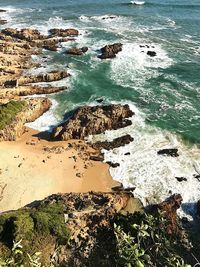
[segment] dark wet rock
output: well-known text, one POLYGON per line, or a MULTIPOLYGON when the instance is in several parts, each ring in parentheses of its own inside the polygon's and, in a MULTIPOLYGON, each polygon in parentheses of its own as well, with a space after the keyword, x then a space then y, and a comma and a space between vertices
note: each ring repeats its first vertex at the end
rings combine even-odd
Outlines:
POLYGON ((52 44, 50 45, 45 45, 42 47, 46 50, 53 51, 57 51, 57 45, 52 44))
POLYGON ((0 25, 3 25, 7 23, 7 20, 3 19, 0 19, 0 25))
POLYGON ((147 55, 152 56, 150 57, 155 57, 157 55, 155 51, 147 51, 147 55))
POLYGON ((94 144, 93 145, 94 148, 97 148, 109 150, 123 146, 128 144, 134 140, 128 133, 127 135, 120 137, 116 138, 112 141, 110 142, 106 141, 102 142, 97 142, 94 144))
POLYGON ((103 98, 99 98, 97 99, 96 100, 97 103, 101 103, 105 100, 103 98))
POLYGON ((197 212, 200 217, 200 199, 197 203, 197 212))
POLYGON ((187 181, 187 178, 183 177, 174 177, 176 178, 178 182, 187 181))
POLYGON ((105 162, 110 166, 110 167, 115 168, 119 167, 121 165, 118 163, 114 163, 110 161, 105 162))
POLYGON ((82 55, 88 51, 88 48, 86 47, 79 48, 73 47, 75 48, 72 48, 66 51, 66 54, 77 55, 82 55))
POLYGON ((115 19, 117 17, 115 16, 105 16, 107 17, 102 17, 102 20, 111 19, 115 19))
POLYGON ((181 221, 183 224, 187 224, 189 221, 187 217, 183 217, 182 216, 181 221))
POLYGON ((0 8, 0 13, 7 12, 7 10, 1 9, 0 8))
POLYGON ((101 59, 113 58, 117 56, 115 55, 120 52, 121 50, 122 52, 122 44, 120 43, 114 43, 114 44, 103 46, 105 47, 101 48, 101 52, 102 54, 98 56, 101 59))
POLYGON ((74 29, 61 29, 53 28, 55 29, 50 29, 49 32, 52 36, 66 37, 71 36, 77 36, 79 34, 78 30, 74 29))
POLYGON ((164 155, 174 157, 178 157, 179 156, 178 151, 178 149, 172 149, 174 148, 170 149, 163 149, 158 151, 157 154, 160 155, 164 155))
POLYGON ((123 155, 127 156, 131 154, 132 153, 128 152, 123 155))
POLYGON ((199 181, 200 181, 200 175, 198 174, 194 174, 193 177, 199 181))
POLYGON ((53 129, 52 134, 52 139, 61 140, 79 139, 83 139, 90 135, 103 133, 107 130, 114 130, 128 126, 132 124, 131 120, 127 119, 134 115, 134 114, 128 105, 124 105, 116 104, 117 105, 99 106, 84 106, 77 109, 73 114, 70 119, 63 123, 53 129))
POLYGON ((104 155, 102 154, 98 155, 92 155, 90 156, 90 160, 97 161, 103 161, 104 159, 104 155))

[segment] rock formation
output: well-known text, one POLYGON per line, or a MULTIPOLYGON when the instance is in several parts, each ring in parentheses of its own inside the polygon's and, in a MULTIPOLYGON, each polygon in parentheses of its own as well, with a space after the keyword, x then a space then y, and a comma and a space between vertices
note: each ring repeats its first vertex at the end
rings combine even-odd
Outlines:
POLYGON ((88 48, 86 47, 79 48, 75 47, 73 48, 71 48, 66 51, 66 54, 77 55, 82 55, 88 51, 88 48))
POLYGON ((179 156, 178 151, 178 149, 174 149, 173 148, 169 149, 163 149, 158 151, 157 154, 160 155, 164 155, 174 157, 178 157, 179 156))
POLYGON ((46 98, 34 98, 32 99, 26 99, 24 100, 25 104, 23 109, 21 112, 17 113, 15 117, 13 118, 12 119, 11 123, 6 126, 5 128, 0 130, 0 141, 14 141, 18 138, 24 133, 26 128, 25 128, 24 124, 28 122, 31 122, 35 120, 39 117, 50 108, 51 104, 51 101, 46 98))
POLYGON ((175 233, 180 230, 179 229, 177 219, 177 209, 179 209, 181 205, 183 199, 182 198, 180 194, 174 194, 166 200, 161 203, 157 206, 160 211, 164 214, 169 221, 168 233, 170 234, 175 233))
POLYGON ((121 50, 122 52, 122 44, 120 43, 114 43, 114 44, 103 46, 105 47, 101 48, 101 52, 102 54, 98 56, 101 59, 113 58, 117 56, 115 55, 120 52, 121 50))
POLYGON ((50 29, 49 32, 52 36, 66 37, 71 36, 77 36, 79 34, 78 30, 74 29, 57 29, 53 28, 55 29, 50 29))
POLYGON ((102 149, 102 148, 108 150, 109 150, 123 146, 128 144, 134 140, 128 133, 127 135, 125 135, 121 137, 116 138, 112 141, 110 142, 106 141, 102 142, 97 142, 93 144, 94 149, 95 148, 102 149))
POLYGON ((53 129, 52 136, 53 139, 61 140, 78 139, 83 139, 89 135, 95 134, 99 134, 104 132, 107 130, 114 130, 125 127, 131 125, 131 121, 127 119, 131 117, 135 113, 133 113, 128 105, 123 105, 117 104, 119 105, 97 106, 87 106, 81 107, 74 112, 70 119, 63 123, 53 129))

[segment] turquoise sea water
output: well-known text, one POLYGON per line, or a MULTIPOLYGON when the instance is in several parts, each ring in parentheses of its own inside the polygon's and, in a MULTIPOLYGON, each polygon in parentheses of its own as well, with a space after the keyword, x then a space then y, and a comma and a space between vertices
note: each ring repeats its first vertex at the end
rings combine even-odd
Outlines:
POLYGON ((97 104, 96 100, 103 97, 104 103, 114 102, 127 103, 131 104, 136 113, 132 126, 115 132, 111 131, 98 139, 110 139, 124 133, 130 133, 135 139, 131 145, 105 154, 107 160, 120 162, 120 167, 116 169, 111 169, 112 176, 127 185, 133 185, 137 187, 136 194, 144 200, 149 196, 163 198, 172 193, 182 193, 185 202, 195 202, 200 196, 200 183, 194 178, 194 174, 200 173, 200 159, 198 146, 200 142, 200 81, 199 77, 200 69, 200 4, 199 0, 188 1, 184 0, 146 0, 145 4, 141 6, 130 5, 129 0, 71 0, 50 1, 44 0, 0 0, 0 7, 8 10, 7 14, 2 14, 8 21, 7 27, 15 27, 19 28, 30 27, 36 28, 45 33, 51 28, 77 28, 81 34, 74 42, 65 43, 60 47, 59 52, 45 52, 47 58, 35 57, 44 66, 38 71, 44 71, 57 68, 64 69, 68 67, 72 77, 58 83, 67 86, 67 90, 51 97, 58 102, 52 110, 33 125, 39 127, 48 126, 62 119, 65 113, 83 104, 97 104), (103 45, 120 41, 123 45, 123 49, 115 59, 102 61, 97 58, 98 51, 103 45), (180 157, 176 159, 157 156, 157 149, 171 146, 179 148, 180 157), (74 46, 89 46, 89 51, 83 56, 77 57, 64 54, 65 49, 74 46), (186 176, 188 181, 180 184, 174 176, 186 176), (154 50, 158 55, 153 58, 146 55, 147 50, 154 50), (131 155, 125 158, 124 153, 131 150, 131 155), (150 45, 150 49, 139 47, 142 45, 150 45), (108 18, 111 14, 114 18, 108 18), (192 197, 189 191, 193 193, 192 197))
POLYGON ((51 27, 77 27, 83 34, 77 41, 77 45, 87 46, 92 49, 87 55, 78 58, 64 55, 60 53, 50 57, 50 62, 59 65, 68 65, 76 74, 70 85, 66 84, 71 90, 56 96, 60 104, 58 110, 59 115, 72 107, 95 99, 103 96, 107 99, 116 101, 127 100, 131 101, 146 114, 146 122, 162 128, 181 134, 183 138, 196 143, 200 143, 200 81, 199 77, 200 69, 200 4, 198 0, 188 1, 175 1, 147 0, 144 6, 129 5, 129 0, 97 0, 93 1, 73 0, 49 1, 1 0, 1 7, 8 7, 10 18, 8 26, 24 27, 32 25, 44 31, 51 27), (121 42, 126 45, 126 50, 120 60, 112 61, 101 61, 96 58, 96 50, 106 43, 121 42), (139 48, 139 44, 153 44, 158 55, 156 59, 146 58, 139 48), (102 19, 102 15, 116 15, 115 19, 102 19))

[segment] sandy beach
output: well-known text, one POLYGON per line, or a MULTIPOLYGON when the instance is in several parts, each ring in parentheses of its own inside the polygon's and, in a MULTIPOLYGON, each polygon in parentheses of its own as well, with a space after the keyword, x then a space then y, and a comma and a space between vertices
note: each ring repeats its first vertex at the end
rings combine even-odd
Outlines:
POLYGON ((51 142, 34 136, 38 134, 35 130, 29 129, 18 141, 12 142, 0 142, 0 211, 3 211, 17 209, 33 201, 43 199, 43 198, 55 193, 78 192, 98 191, 105 192, 111 191, 111 187, 116 185, 109 173, 109 166, 101 162, 90 161, 87 157, 87 148, 84 149, 81 144, 85 145, 82 141, 58 142, 51 142))

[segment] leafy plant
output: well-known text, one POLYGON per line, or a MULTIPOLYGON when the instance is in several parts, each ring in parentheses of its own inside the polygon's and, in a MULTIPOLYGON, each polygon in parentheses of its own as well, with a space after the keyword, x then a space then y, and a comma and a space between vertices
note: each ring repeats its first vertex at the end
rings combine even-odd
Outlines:
POLYGON ((138 214, 127 217, 129 218, 120 217, 117 224, 114 224, 114 229, 117 240, 117 244, 119 256, 118 263, 119 261, 119 266, 136 267, 147 267, 145 266, 154 267, 189 267, 190 265, 185 264, 184 260, 178 255, 177 250, 180 246, 178 239, 174 236, 168 234, 167 231, 168 223, 167 219, 160 214, 158 216, 154 216, 147 214, 138 214))

